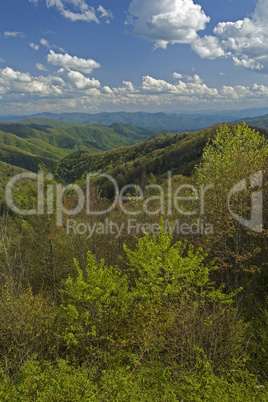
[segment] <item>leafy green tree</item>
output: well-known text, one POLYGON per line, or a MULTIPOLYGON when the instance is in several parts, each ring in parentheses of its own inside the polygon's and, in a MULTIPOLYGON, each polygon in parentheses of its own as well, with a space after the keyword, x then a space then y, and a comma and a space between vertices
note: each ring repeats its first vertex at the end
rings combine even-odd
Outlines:
POLYGON ((194 251, 193 247, 186 248, 180 241, 172 245, 172 235, 165 232, 163 227, 157 236, 146 236, 140 239, 135 252, 125 247, 126 263, 121 269, 114 267, 107 267, 103 260, 99 262, 89 253, 85 276, 76 261, 77 274, 75 278, 69 277, 64 286, 64 300, 60 312, 62 331, 61 341, 71 359, 75 357, 80 361, 92 361, 106 368, 115 363, 120 366, 124 362, 136 371, 137 361, 149 360, 154 365, 159 355, 167 365, 175 365, 186 370, 194 367, 196 356, 196 345, 212 358, 219 371, 224 366, 242 366, 244 361, 243 344, 245 337, 245 327, 231 306, 234 294, 227 295, 210 281, 210 272, 217 268, 204 262, 206 257, 201 250, 194 251), (151 349, 152 357, 146 353, 151 349))
MULTIPOLYGON (((205 206, 205 219, 214 225, 214 235, 200 240, 204 248, 211 256, 217 257, 217 263, 222 274, 220 280, 227 284, 231 291, 240 286, 247 286, 247 281, 253 279, 245 273, 257 274, 267 268, 267 259, 265 255, 267 247, 267 233, 257 234, 243 226, 233 218, 228 210, 228 197, 233 186, 245 179, 249 182, 250 176, 260 171, 266 172, 268 157, 268 143, 259 133, 244 125, 229 127, 225 125, 219 129, 215 139, 209 142, 204 151, 200 166, 196 168, 195 177, 196 181, 199 186, 213 185, 213 189, 206 193, 205 206)), ((231 198, 231 205, 233 212, 242 217, 249 219, 251 210, 250 198, 252 189, 248 186, 246 191, 239 193, 231 198)), ((255 192, 261 188, 255 188, 255 192)))

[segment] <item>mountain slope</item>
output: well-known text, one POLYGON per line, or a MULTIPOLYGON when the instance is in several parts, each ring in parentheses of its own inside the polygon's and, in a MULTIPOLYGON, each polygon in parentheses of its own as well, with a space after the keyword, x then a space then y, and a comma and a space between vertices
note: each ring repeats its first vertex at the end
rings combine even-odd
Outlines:
POLYGON ((60 120, 44 118, 40 118, 28 117, 18 122, 22 124, 35 128, 37 126, 42 126, 45 128, 59 128, 66 129, 75 126, 79 125, 79 123, 75 122, 73 123, 60 120))
MULTIPOLYGON (((264 129, 268 129, 268 114, 266 115, 260 116, 252 118, 247 118, 244 120, 248 126, 254 127, 264 129)), ((241 122, 240 120, 237 122, 241 122)))
MULTIPOLYGON (((94 154, 87 152, 77 152, 65 158, 59 162, 54 172, 55 176, 58 180, 68 184, 84 178, 87 173, 105 173, 111 175, 118 183, 120 187, 129 184, 145 184, 148 177, 152 174, 156 176, 160 179, 166 177, 168 171, 172 171, 174 175, 183 175, 187 176, 191 174, 195 166, 199 163, 203 150, 209 139, 214 137, 217 131, 221 125, 219 124, 206 129, 193 133, 180 133, 175 135, 157 136, 144 142, 131 146, 94 154)), ((101 188, 106 191, 105 195, 110 196, 113 189, 110 185, 106 184, 101 188)), ((268 139, 268 131, 263 130, 262 134, 268 139)))
POLYGON ((189 175, 192 171, 194 167, 199 161, 208 139, 214 136, 219 125, 194 133, 183 133, 150 139, 142 143, 105 152, 102 152, 97 155, 86 152, 77 152, 67 157, 58 163, 54 173, 57 179, 67 183, 71 183, 87 174, 91 172, 99 172, 107 173, 114 177, 121 186, 131 183, 140 183, 146 175, 151 174, 161 176, 166 174, 170 169, 175 174, 189 175))
POLYGON ((84 143, 94 147, 100 150, 107 150, 115 148, 122 146, 132 145, 138 142, 143 141, 149 137, 154 134, 152 131, 146 130, 136 127, 132 125, 118 124, 111 125, 110 127, 102 126, 95 124, 79 127, 73 127, 66 130, 66 132, 74 138, 82 140, 84 143))
POLYGON ((78 150, 94 153, 108 150, 122 146, 131 145, 143 141, 153 134, 153 132, 136 127, 122 124, 116 124, 112 127, 106 127, 98 125, 78 126, 73 127, 67 123, 66 128, 61 128, 59 122, 45 121, 43 119, 40 126, 32 122, 28 125, 19 123, 0 123, 0 160, 4 162, 30 170, 37 171, 39 164, 44 164, 50 168, 54 167, 59 160, 78 150))

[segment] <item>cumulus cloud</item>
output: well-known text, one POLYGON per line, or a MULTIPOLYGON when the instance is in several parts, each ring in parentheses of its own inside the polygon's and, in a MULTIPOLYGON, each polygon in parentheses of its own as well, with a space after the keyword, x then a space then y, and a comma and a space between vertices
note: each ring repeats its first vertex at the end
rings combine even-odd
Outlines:
POLYGON ((100 64, 95 61, 91 59, 87 59, 79 58, 76 56, 72 56, 67 53, 63 54, 59 54, 55 53, 52 49, 50 52, 47 57, 47 59, 48 63, 68 69, 78 71, 82 73, 89 74, 95 69, 100 67, 100 64))
POLYGON ((211 36, 207 36, 206 34, 206 36, 202 38, 200 37, 196 38, 194 42, 191 45, 192 50, 194 50, 201 58, 210 59, 214 59, 220 57, 225 56, 225 52, 222 47, 218 38, 211 36))
POLYGON ((48 71, 48 70, 44 65, 40 63, 36 63, 35 67, 40 71, 48 71))
POLYGON ((5 31, 4 34, 5 37, 8 38, 13 37, 11 38, 20 37, 25 37, 25 34, 23 32, 11 31, 5 31))
POLYGON ((229 107, 240 106, 244 106, 248 102, 254 102, 254 104, 261 104, 268 99, 268 87, 255 84, 251 87, 243 86, 223 86, 219 88, 208 87, 197 74, 190 76, 183 76, 176 72, 173 78, 178 80, 175 84, 149 76, 143 76, 141 87, 135 87, 132 83, 124 82, 124 86, 117 88, 111 88, 106 86, 101 89, 102 95, 98 97, 98 102, 119 106, 126 105, 136 106, 140 110, 140 106, 160 106, 163 111, 163 106, 170 105, 173 111, 175 106, 182 107, 186 105, 193 107, 211 107, 211 105, 220 107, 229 105, 229 107))
MULTIPOLYGON (((56 8, 64 18, 68 19, 74 22, 79 21, 94 22, 99 23, 99 18, 104 18, 109 22, 113 17, 112 13, 101 6, 96 10, 95 8, 87 4, 86 0, 46 0, 46 6, 49 8, 56 8)), ((30 0, 28 1, 36 5, 38 4, 39 0, 30 0)))
MULTIPOLYGON (((116 87, 102 86, 99 80, 85 76, 82 72, 68 68, 62 67, 52 74, 36 76, 7 67, 0 69, 0 86, 1 106, 3 111, 20 113, 49 110, 91 110, 97 111, 98 107, 124 109, 128 104, 130 109, 140 110, 146 108, 158 107, 162 108, 183 108, 187 105, 195 108, 214 107, 245 107, 245 105, 260 105, 268 101, 268 86, 256 84, 249 86, 222 86, 218 88, 207 85, 199 75, 195 74, 191 76, 174 73, 172 78, 177 81, 169 82, 163 79, 157 79, 149 75, 142 77, 141 83, 138 87, 129 81, 123 81, 122 86, 116 87)), ((35 65, 41 71, 47 68, 40 64, 35 65)))
POLYGON ((9 67, 4 68, 6 69, 0 69, 0 87, 4 88, 4 93, 12 95, 14 98, 14 94, 19 94, 23 96, 27 94, 34 94, 42 97, 55 94, 56 95, 61 94, 61 90, 58 84, 57 79, 44 77, 32 77, 29 73, 25 73, 18 71, 16 71, 9 67))
POLYGON ((233 22, 220 22, 214 29, 214 33, 221 41, 223 48, 229 51, 235 65, 243 68, 254 70, 262 70, 267 73, 268 65, 268 0, 258 0, 255 10, 251 18, 247 18, 233 22))
POLYGON ((19 102, 21 98, 32 99, 32 104, 43 99, 50 100, 52 103, 56 98, 60 98, 62 103, 65 99, 79 99, 82 97, 97 96, 101 93, 99 89, 101 86, 100 82, 94 78, 90 79, 86 77, 81 73, 74 71, 68 71, 61 69, 54 74, 46 76, 33 76, 29 73, 20 72, 8 67, 0 70, 0 91, 2 95, 5 95, 6 101, 19 102))
POLYGON ((35 44, 31 42, 30 44, 29 42, 29 46, 34 50, 38 51, 39 49, 39 45, 35 44))
POLYGON ((183 78, 183 75, 179 73, 175 72, 172 74, 172 75, 174 79, 179 79, 183 78))
POLYGON ((161 48, 166 49, 169 44, 183 43, 191 46, 192 50, 202 58, 207 59, 215 59, 221 57, 231 57, 235 66, 258 71, 268 72, 268 0, 257 0, 256 8, 252 16, 233 22, 221 22, 216 25, 213 31, 214 35, 206 35, 202 37, 197 32, 204 30, 210 19, 203 11, 201 5, 195 3, 191 0, 132 0, 129 9, 129 13, 127 19, 127 24, 133 25, 133 33, 138 36, 145 38, 155 43, 155 48, 161 48))
POLYGON ((211 19, 207 16, 200 5, 196 4, 191 0, 132 0, 129 9, 129 14, 126 21, 134 27, 133 31, 135 35, 143 37, 155 43, 155 47, 159 47, 166 48, 169 43, 179 43, 190 44, 198 38, 197 32, 205 29, 206 25, 211 19))
POLYGON ((102 89, 102 91, 104 94, 113 95, 113 90, 108 86, 104 86, 102 89))
POLYGON ((72 70, 67 71, 63 69, 58 70, 58 74, 64 78, 65 82, 70 83, 76 88, 79 89, 99 88, 101 87, 101 83, 97 80, 93 78, 91 79, 87 77, 86 77, 81 73, 77 71, 70 71, 72 70))
POLYGON ((180 80, 175 84, 169 83, 163 80, 155 79, 149 76, 143 77, 142 88, 145 91, 151 93, 161 93, 172 94, 178 96, 195 96, 200 98, 204 97, 209 98, 211 97, 214 98, 218 96, 218 90, 215 88, 209 88, 207 85, 203 84, 203 80, 197 75, 193 77, 186 77, 187 82, 180 80))
POLYGON ((244 55, 239 57, 241 58, 240 59, 235 56, 233 56, 233 61, 235 66, 242 67, 247 69, 256 70, 261 70, 265 67, 264 66, 255 60, 248 57, 249 56, 244 55))

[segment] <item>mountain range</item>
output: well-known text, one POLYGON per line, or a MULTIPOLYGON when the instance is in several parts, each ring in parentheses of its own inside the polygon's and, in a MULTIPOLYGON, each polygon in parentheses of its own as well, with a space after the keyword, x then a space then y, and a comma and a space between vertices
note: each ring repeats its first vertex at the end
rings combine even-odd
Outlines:
POLYGON ((40 164, 44 164, 52 169, 61 159, 78 150, 94 153, 124 146, 128 146, 145 140, 152 136, 155 132, 130 125, 126 125, 121 123, 115 123, 109 127, 92 124, 93 125, 75 126, 53 120, 41 121, 37 119, 34 124, 27 121, 20 123, 0 123, 0 161, 32 171, 37 171, 40 164))
POLYGON ((62 113, 58 114, 52 113, 41 113, 29 116, 0 116, 0 121, 19 122, 26 124, 47 124, 47 120, 58 120, 58 127, 63 128, 80 125, 98 124, 105 126, 109 126, 115 123, 121 123, 133 125, 154 131, 156 133, 160 131, 172 131, 177 132, 194 131, 209 127, 220 122, 230 122, 257 117, 268 113, 268 108, 263 108, 259 109, 249 109, 237 111, 236 110, 220 111, 199 112, 193 113, 186 112, 182 113, 152 113, 138 112, 134 113, 120 112, 109 113, 105 112, 96 114, 80 113, 62 113))
MULTIPOLYGON (((175 135, 169 135, 151 138, 141 143, 130 146, 94 154, 82 151, 73 153, 59 162, 54 172, 56 179, 65 183, 73 183, 77 180, 84 180, 86 175, 91 172, 108 174, 116 180, 120 188, 130 183, 137 184, 146 184, 150 178, 157 177, 157 182, 165 179, 169 170, 174 175, 190 176, 196 166, 199 162, 203 153, 204 148, 209 140, 215 137, 218 130, 222 124, 218 124, 211 127, 192 133, 179 133, 175 135)), ((101 179, 98 183, 102 190, 104 195, 108 197, 112 196, 114 192, 113 184, 109 181, 101 179)), ((268 131, 263 129, 262 133, 268 140, 268 131)), ((230 128, 234 125, 229 124, 230 128)))
MULTIPOLYGON (((59 179, 68 180, 74 180, 78 178, 84 173, 83 169, 99 171, 110 169, 110 173, 116 176, 119 170, 124 177, 130 161, 136 168, 141 161, 143 165, 149 161, 155 165, 155 169, 144 169, 154 174, 160 172, 162 164, 170 158, 169 164, 171 169, 180 161, 178 173, 187 174, 198 160, 204 145, 216 126, 210 124, 212 115, 181 115, 160 113, 156 114, 142 113, 104 113, 96 115, 83 114, 79 113, 56 115, 45 113, 31 117, 26 117, 18 122, 0 122, 0 161, 5 164, 36 172, 42 164, 53 170, 56 169, 59 179), (175 164, 170 150, 177 147, 180 149, 175 164), (90 119, 108 124, 112 121, 121 120, 125 122, 114 122, 109 125, 101 125, 96 123, 86 124, 90 119), (141 126, 124 123, 129 122, 139 122, 141 126), (202 128, 202 126, 208 127, 213 126, 211 130, 202 128), (149 149, 151 153, 147 154, 144 150, 149 149), (164 130, 155 129, 163 126, 164 130), (111 171, 111 159, 113 167, 111 171), (124 170, 121 166, 127 166, 124 170), (50 118, 55 116, 59 119, 50 118)), ((252 127, 256 127, 262 134, 266 135, 268 127, 268 113, 267 115, 235 120, 235 124, 244 121, 252 127)), ((214 114, 213 119, 218 120, 220 115, 214 114)), ((9 166, 4 165, 4 170, 10 170, 9 166)))

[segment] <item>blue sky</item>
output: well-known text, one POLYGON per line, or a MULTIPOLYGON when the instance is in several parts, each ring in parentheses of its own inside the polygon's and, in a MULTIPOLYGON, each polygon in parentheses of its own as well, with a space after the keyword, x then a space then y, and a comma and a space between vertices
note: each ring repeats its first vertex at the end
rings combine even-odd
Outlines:
POLYGON ((239 109, 253 107, 268 106, 268 0, 223 0, 219 2, 207 0, 125 0, 113 2, 106 0, 10 0, 0 2, 0 115, 13 114, 29 114, 44 111, 78 111, 94 113, 100 111, 170 111, 216 109, 239 109))

